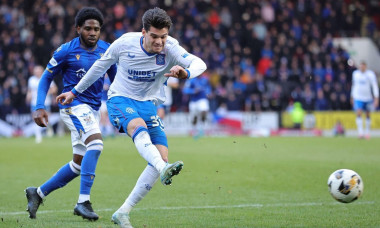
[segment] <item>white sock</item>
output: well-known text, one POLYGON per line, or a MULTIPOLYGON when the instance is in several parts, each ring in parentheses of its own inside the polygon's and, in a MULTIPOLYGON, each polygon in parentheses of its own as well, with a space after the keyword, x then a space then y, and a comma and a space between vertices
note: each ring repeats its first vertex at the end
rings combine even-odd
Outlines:
POLYGON ((201 129, 203 132, 206 128, 206 121, 202 121, 200 122, 201 128, 201 129))
POLYGON ((41 190, 39 186, 37 189, 37 193, 43 200, 45 197, 45 196, 41 190))
POLYGON ((163 170, 166 165, 166 163, 162 158, 160 153, 156 147, 152 143, 149 135, 147 131, 142 131, 134 138, 134 142, 137 149, 140 154, 144 159, 155 167, 160 174, 162 170, 163 170))
POLYGON ((124 203, 117 211, 123 213, 130 213, 130 212, 135 205, 144 198, 154 185, 158 179, 159 175, 159 172, 153 167, 149 165, 147 165, 147 166, 141 174, 134 188, 124 203))
POLYGON ((365 122, 366 126, 365 133, 367 135, 369 135, 370 132, 371 120, 370 118, 367 118, 365 122))
POLYGON ((86 201, 90 201, 90 195, 80 194, 78 199, 78 203, 82 203, 86 201))
POLYGON ((356 120, 357 127, 359 136, 362 136, 363 134, 363 122, 361 117, 357 117, 356 120))
POLYGON ((36 143, 38 143, 42 142, 42 128, 38 126, 35 126, 35 139, 36 143))

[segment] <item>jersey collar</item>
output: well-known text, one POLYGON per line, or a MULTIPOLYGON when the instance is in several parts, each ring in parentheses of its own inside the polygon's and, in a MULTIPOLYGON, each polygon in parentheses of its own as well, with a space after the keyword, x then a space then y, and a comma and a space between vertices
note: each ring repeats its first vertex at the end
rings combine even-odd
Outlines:
POLYGON ((143 36, 141 36, 140 41, 140 46, 143 51, 149 56, 152 56, 157 54, 155 53, 150 53, 145 50, 143 46, 143 36))

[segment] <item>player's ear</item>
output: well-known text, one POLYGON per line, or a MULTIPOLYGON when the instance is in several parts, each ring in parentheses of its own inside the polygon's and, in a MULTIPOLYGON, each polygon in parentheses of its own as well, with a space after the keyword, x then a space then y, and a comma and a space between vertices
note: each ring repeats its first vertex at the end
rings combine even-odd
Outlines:
POLYGON ((76 29, 77 34, 80 35, 80 26, 77 26, 76 29))
POLYGON ((143 27, 142 30, 142 34, 145 38, 146 31, 143 27))

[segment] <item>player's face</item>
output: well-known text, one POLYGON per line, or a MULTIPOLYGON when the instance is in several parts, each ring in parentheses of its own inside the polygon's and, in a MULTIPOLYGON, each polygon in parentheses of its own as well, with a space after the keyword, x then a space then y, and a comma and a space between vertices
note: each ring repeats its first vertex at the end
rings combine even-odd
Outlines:
POLYGON ((99 21, 98 21, 94 19, 87 19, 81 27, 77 26, 77 31, 80 36, 82 45, 84 45, 87 47, 94 47, 98 41, 100 36, 100 29, 101 29, 99 21))
POLYGON ((160 53, 163 49, 165 45, 168 35, 168 28, 158 29, 154 27, 151 26, 148 32, 144 28, 142 31, 144 38, 143 42, 143 46, 146 51, 150 53, 160 53))
POLYGON ((42 66, 36 66, 35 68, 34 66, 33 73, 33 74, 39 78, 42 76, 44 69, 42 66))
POLYGON ((367 67, 365 63, 361 63, 359 67, 360 69, 360 71, 365 72, 367 67))

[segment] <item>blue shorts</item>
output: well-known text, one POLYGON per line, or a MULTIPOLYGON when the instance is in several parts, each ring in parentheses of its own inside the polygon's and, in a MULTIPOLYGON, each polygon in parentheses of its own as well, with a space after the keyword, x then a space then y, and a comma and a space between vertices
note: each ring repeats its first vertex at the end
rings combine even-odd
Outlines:
POLYGON ((168 147, 167 138, 164 132, 164 126, 161 120, 157 114, 157 108, 152 101, 139 101, 125 97, 118 96, 110 98, 107 102, 107 106, 109 118, 111 123, 118 129, 120 133, 127 133, 127 127, 130 121, 136 118, 142 118, 145 122, 147 126, 153 145, 159 144, 168 147))
POLYGON ((354 100, 354 107, 353 107, 355 111, 360 110, 367 111, 371 111, 372 109, 373 101, 365 102, 357 100, 354 100))

